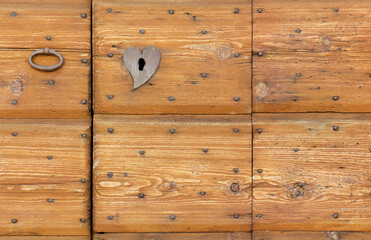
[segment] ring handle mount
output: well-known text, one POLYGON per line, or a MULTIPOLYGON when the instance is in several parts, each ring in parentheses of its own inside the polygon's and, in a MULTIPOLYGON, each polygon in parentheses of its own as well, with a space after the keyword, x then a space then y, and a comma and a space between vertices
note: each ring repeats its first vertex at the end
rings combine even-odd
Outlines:
POLYGON ((34 51, 29 57, 29 64, 34 68, 41 71, 45 71, 47 72, 56 70, 62 66, 64 60, 61 54, 52 49, 48 48, 44 48, 34 51), (53 55, 58 57, 60 61, 59 62, 58 64, 51 66, 44 66, 38 65, 33 62, 33 57, 37 55, 53 55))

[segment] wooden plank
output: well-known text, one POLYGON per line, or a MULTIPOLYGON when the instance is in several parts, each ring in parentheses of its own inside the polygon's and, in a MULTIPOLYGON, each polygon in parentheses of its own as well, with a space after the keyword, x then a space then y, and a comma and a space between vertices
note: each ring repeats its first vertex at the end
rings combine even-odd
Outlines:
POLYGON ((152 239, 161 240, 219 240, 251 240, 251 232, 234 232, 232 233, 116 233, 94 234, 94 240, 154 240, 152 239))
POLYGON ((220 1, 209 0, 205 1, 148 1, 140 4, 136 1, 96 0, 94 4, 94 28, 93 32, 94 44, 94 108, 96 113, 119 114, 161 114, 165 113, 180 114, 222 114, 247 113, 251 112, 251 4, 250 0, 220 1), (153 46, 159 49, 161 53, 161 61, 158 69, 154 76, 144 85, 132 92, 133 78, 122 63, 122 56, 125 49, 131 47, 138 47, 142 49, 148 46, 153 46), (239 13, 234 13, 235 8, 239 8, 239 13), (208 34, 201 34, 202 30, 206 30, 208 34), (174 14, 169 14, 169 10, 174 10, 174 14), (140 30, 145 30, 145 34, 140 34, 140 30), (202 73, 206 73, 208 77, 202 77, 202 73), (107 98, 110 94, 114 98, 107 98), (112 52, 112 57, 108 56, 112 52))
POLYGON ((371 240, 371 232, 289 232, 267 231, 253 231, 253 240, 310 240, 314 240, 312 239, 321 240, 359 240, 359 239, 366 240, 371 240))
MULTIPOLYGON (((65 60, 64 65, 59 70, 52 72, 42 72, 32 68, 28 62, 28 57, 34 50, 24 50, 20 51, 0 51, 0 118, 89 118, 90 114, 89 100, 90 92, 90 64, 82 63, 81 60, 90 58, 90 54, 86 53, 60 51, 65 60), (81 100, 87 100, 87 104, 82 104, 81 100), (17 103, 13 104, 14 99, 17 103)), ((33 59, 38 64, 52 65, 58 62, 57 57, 47 56, 38 56, 33 59)))
POLYGON ((63 120, 55 119, 51 120, 29 119, 0 119, 0 167, 1 171, 0 178, 0 235, 89 235, 90 229, 90 189, 89 185, 90 171, 90 120, 63 120), (87 138, 81 135, 87 133, 87 138))
POLYGON ((0 236, 0 240, 39 240, 89 240, 92 238, 89 236, 0 236))
POLYGON ((90 50, 90 24, 91 20, 90 18, 91 0, 66 0, 62 1, 56 0, 41 1, 37 0, 0 0, 0 19, 7 24, 2 24, 1 31, 0 48, 12 49, 39 48, 43 48, 47 47, 55 49, 84 50, 90 50), (86 13, 86 19, 80 15, 86 13), (50 35, 51 41, 45 38, 50 35))
POLYGON ((95 232, 199 232, 222 231, 249 231, 251 222, 251 121, 249 116, 140 116, 96 115, 94 121, 94 201, 93 214, 95 220, 93 224, 95 232))
POLYGON ((253 174, 254 181, 253 192, 254 196, 253 211, 254 230, 320 231, 371 231, 371 211, 369 207, 371 203, 369 174, 371 170, 371 153, 370 146, 371 114, 255 114, 254 119, 254 148, 253 174), (333 131, 335 125, 339 128, 333 131))
POLYGON ((309 1, 303 1, 287 0, 283 1, 265 0, 258 0, 254 2, 253 17, 254 26, 253 35, 253 50, 254 54, 253 65, 253 112, 369 112, 371 104, 367 94, 370 90, 371 74, 368 67, 371 63, 371 45, 369 41, 371 34, 371 11, 370 13, 371 2, 367 0, 359 0, 355 6, 352 2, 345 0, 339 0, 323 1, 319 0, 309 1), (258 56, 257 52, 262 52, 263 56, 258 56), (260 8, 263 13, 258 13, 260 8))

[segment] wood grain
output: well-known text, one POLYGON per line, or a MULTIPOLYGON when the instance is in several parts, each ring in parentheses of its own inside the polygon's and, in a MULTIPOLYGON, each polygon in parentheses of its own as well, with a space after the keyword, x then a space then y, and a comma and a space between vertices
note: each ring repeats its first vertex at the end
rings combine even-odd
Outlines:
POLYGON ((93 239, 96 240, 155 240, 153 239, 160 240, 251 240, 251 232, 235 232, 233 233, 115 233, 95 234, 93 239))
POLYGON ((0 0, 0 18, 5 21, 1 28, 0 48, 8 49, 43 48, 47 47, 55 49, 84 50, 90 53, 90 44, 91 40, 90 25, 91 20, 90 16, 91 0, 62 0, 64 1, 54 0, 43 1, 37 0, 0 0), (86 19, 80 16, 84 13, 86 14, 86 19), (16 13, 16 17, 11 15, 12 11, 16 13), (51 40, 46 39, 47 36, 51 36, 51 40))
POLYGON ((250 116, 139 116, 95 115, 94 122, 94 205, 93 209, 94 221, 93 225, 96 232, 199 232, 222 231, 250 231, 251 217, 251 125, 250 116), (169 132, 174 129, 174 134, 169 132))
POLYGON ((251 112, 251 1, 240 0, 230 1, 156 1, 152 0, 140 4, 136 1, 96 0, 94 4, 94 25, 93 29, 94 49, 94 108, 96 113, 117 114, 222 114, 247 113, 251 112), (131 75, 122 64, 122 56, 125 49, 131 47, 138 47, 142 49, 149 46, 153 46, 159 49, 162 56, 160 65, 156 73, 147 83, 136 90, 131 92, 133 83, 131 75), (235 8, 239 8, 239 13, 234 13, 235 8), (206 73, 208 77, 202 77, 201 73, 206 73), (169 10, 174 10, 174 14, 169 14, 169 10), (145 34, 140 34, 139 30, 144 30, 145 34), (113 94, 112 100, 106 97, 113 94), (112 58, 106 55, 113 53, 112 58), (202 30, 208 31, 202 35, 202 30), (240 98, 236 102, 233 98, 240 98))
MULTIPOLYGON (((28 62, 28 57, 35 50, 24 50, 20 51, 0 51, 0 117, 5 118, 90 118, 89 100, 90 92, 90 64, 81 63, 81 59, 90 59, 90 54, 86 53, 60 51, 65 60, 64 65, 58 70, 51 72, 43 72, 32 68, 28 62), (14 100, 18 101, 15 105, 11 102, 14 100), (81 103, 82 100, 87 100, 86 104, 81 103), (54 84, 49 84, 51 79, 54 84)), ((56 57, 50 56, 38 56, 33 59, 37 64, 46 65, 54 65, 59 61, 56 57)))
POLYGON ((253 50, 254 54, 253 65, 253 112, 369 112, 371 104, 367 94, 370 90, 371 76, 369 69, 371 54, 371 45, 369 41, 371 34, 371 14, 369 10, 371 6, 371 2, 367 0, 359 0, 355 6, 352 2, 345 0, 315 1, 303 1, 287 0, 283 1, 265 0, 255 0, 253 14, 253 50), (256 54, 260 51, 264 54, 260 57, 256 54), (262 13, 258 13, 258 9, 262 9, 262 13), (338 101, 332 98, 338 96, 338 101))
POLYGON ((89 240, 92 238, 89 236, 0 236, 0 240, 89 240))
POLYGON ((254 196, 253 205, 253 230, 342 231, 371 231, 371 211, 369 207, 371 203, 370 187, 371 155, 370 147, 371 114, 255 114, 253 118, 254 129, 261 129, 260 133, 254 130, 254 143, 253 150, 254 154, 253 169, 254 181, 253 192, 254 196), (338 130, 333 130, 333 126, 337 126, 338 130))
POLYGON ((61 120, 55 119, 51 120, 21 119, 0 119, 0 167, 1 171, 0 178, 0 235, 89 235, 90 229, 90 189, 89 185, 90 171, 90 120, 61 120), (88 137, 83 139, 82 135, 87 133, 88 137), (81 222, 82 217, 86 219, 85 223, 81 222), (80 182, 84 178, 87 182, 80 182), (11 222, 14 218, 17 222, 11 222))
POLYGON ((321 240, 371 240, 371 232, 289 232, 267 231, 255 231, 251 234, 253 234, 253 240, 310 240, 314 240, 312 239, 321 240))

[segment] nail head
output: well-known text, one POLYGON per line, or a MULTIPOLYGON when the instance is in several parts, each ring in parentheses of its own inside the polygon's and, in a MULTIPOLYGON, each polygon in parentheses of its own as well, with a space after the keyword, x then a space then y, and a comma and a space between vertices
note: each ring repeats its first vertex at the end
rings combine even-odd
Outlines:
POLYGON ((110 133, 113 133, 114 131, 114 129, 113 128, 109 128, 106 130, 110 133))
POLYGON ((82 13, 81 16, 82 18, 86 18, 87 16, 87 14, 86 13, 82 13))
POLYGON ((109 99, 113 99, 115 97, 112 95, 107 95, 108 100, 109 99))

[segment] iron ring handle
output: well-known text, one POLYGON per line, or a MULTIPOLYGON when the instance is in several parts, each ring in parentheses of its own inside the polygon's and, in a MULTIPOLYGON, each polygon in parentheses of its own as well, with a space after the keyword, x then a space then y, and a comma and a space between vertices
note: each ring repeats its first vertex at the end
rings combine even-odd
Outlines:
POLYGON ((32 67, 41 71, 53 71, 61 67, 63 63, 63 59, 62 55, 57 52, 56 51, 49 48, 45 48, 43 49, 37 50, 32 53, 29 57, 29 62, 32 67), (37 55, 53 55, 58 57, 60 61, 59 62, 58 64, 51 66, 43 66, 35 64, 32 59, 37 55))

